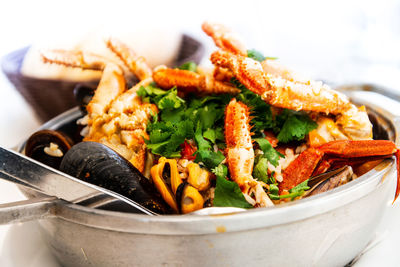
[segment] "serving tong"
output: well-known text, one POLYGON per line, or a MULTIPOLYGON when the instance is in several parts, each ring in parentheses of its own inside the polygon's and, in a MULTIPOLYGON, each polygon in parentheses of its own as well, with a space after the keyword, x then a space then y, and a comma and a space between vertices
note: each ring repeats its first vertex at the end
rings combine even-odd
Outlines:
MULTIPOLYGON (((83 181, 52 168, 26 156, 6 148, 0 147, 0 178, 28 188, 40 193, 67 201, 76 204, 92 208, 99 208, 109 210, 115 210, 134 213, 142 213, 153 216, 159 215, 126 197, 117 193, 83 181)), ((206 208, 190 213, 192 215, 206 215, 229 214, 245 211, 245 209, 230 207, 213 207, 206 208)))
POLYGON ((83 181, 56 170, 21 154, 5 148, 0 147, 0 178, 31 189, 44 194, 62 199, 73 203, 82 205, 93 208, 113 209, 117 205, 119 211, 127 211, 135 213, 143 213, 149 215, 159 215, 142 206, 126 197, 114 192, 92 184, 83 181))

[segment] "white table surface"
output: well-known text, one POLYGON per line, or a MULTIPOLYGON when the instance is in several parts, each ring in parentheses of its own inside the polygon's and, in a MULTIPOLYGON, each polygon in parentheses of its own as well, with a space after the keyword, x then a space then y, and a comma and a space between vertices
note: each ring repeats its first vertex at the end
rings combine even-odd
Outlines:
MULTIPOLYGON (((114 1, 112 6, 107 2, 97 2, 95 7, 91 1, 81 1, 71 0, 62 5, 52 1, 0 1, 0 56, 10 51, 27 45, 35 41, 51 37, 61 32, 66 35, 81 28, 88 28, 96 22, 128 27, 143 26, 147 23, 179 28, 201 39, 206 45, 208 52, 213 48, 211 42, 201 33, 199 24, 205 19, 223 22, 235 28, 252 47, 256 47, 272 56, 278 56, 292 67, 312 76, 341 83, 356 82, 373 82, 396 88, 400 83, 400 54, 397 49, 400 45, 400 2, 395 0, 381 1, 319 1, 315 0, 303 1, 220 1, 204 0, 200 6, 197 2, 167 1, 159 2, 149 1, 128 5, 122 1, 114 1)), ((0 226, 0 267, 59 266, 45 246, 34 223, 18 224, 0 226)), ((0 76, 0 146, 12 147, 31 133, 40 125, 31 109, 1 73, 0 76)), ((400 254, 398 250, 400 239, 400 201, 394 205, 389 205, 376 234, 378 242, 374 247, 364 253, 355 266, 400 266, 400 254)), ((24 199, 14 185, 0 180, 0 204, 24 199)))

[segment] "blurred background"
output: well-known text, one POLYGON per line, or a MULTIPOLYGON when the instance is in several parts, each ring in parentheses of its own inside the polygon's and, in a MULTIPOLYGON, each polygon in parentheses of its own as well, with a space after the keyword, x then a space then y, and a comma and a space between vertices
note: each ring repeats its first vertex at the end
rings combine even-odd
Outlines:
MULTIPOLYGON (((275 57, 291 68, 315 79, 320 79, 334 85, 354 83, 375 83, 400 91, 400 0, 367 1, 363 0, 342 0, 328 1, 314 0, 298 1, 294 0, 268 1, 217 1, 213 0, 193 1, 117 1, 39 1, 2 0, 0 4, 0 57, 16 49, 32 45, 43 47, 59 45, 68 46, 78 40, 89 39, 99 33, 121 34, 132 35, 135 43, 149 51, 155 51, 161 57, 175 34, 183 32, 189 34, 205 45, 205 56, 202 63, 208 65, 208 54, 215 49, 213 42, 201 30, 201 23, 206 20, 223 23, 231 28, 241 36, 248 48, 255 48, 263 52, 266 56, 275 57)), ((38 127, 41 123, 22 97, 16 91, 3 74, 0 74, 0 146, 13 147, 38 127)), ((387 266, 400 260, 391 243, 385 242, 383 247, 377 248, 380 255, 364 260, 363 267, 386 256, 387 266)), ((0 201, 5 202, 21 196, 11 187, 5 191, 6 185, 0 184, 0 201)), ((0 266, 22 266, 3 259, 12 249, 3 246, 0 266)), ((10 233, 9 228, 2 226, 0 230, 0 240, 4 245, 10 233)), ((400 238, 400 231, 392 239, 400 238)))

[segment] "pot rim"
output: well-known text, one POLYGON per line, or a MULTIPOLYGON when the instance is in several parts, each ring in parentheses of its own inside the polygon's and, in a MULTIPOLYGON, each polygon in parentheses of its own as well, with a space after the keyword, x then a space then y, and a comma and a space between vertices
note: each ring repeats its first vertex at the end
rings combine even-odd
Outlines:
MULTIPOLYGON (((140 214, 128 213, 90 208, 59 200, 53 210, 53 216, 63 220, 92 227, 115 231, 148 234, 175 235, 197 235, 241 231, 262 228, 291 223, 309 218, 341 207, 363 197, 385 185, 388 185, 390 179, 385 179, 389 175, 394 174, 396 166, 393 159, 386 159, 372 170, 347 184, 323 193, 300 200, 271 207, 253 209, 248 211, 234 214, 214 215, 173 215, 151 216, 140 214)), ((82 115, 76 106, 42 125, 39 129, 54 129, 82 115)), ((385 119, 389 124, 393 124, 393 119, 382 111, 371 110, 385 119)), ((392 125, 388 126, 392 132, 392 139, 398 139, 392 125)), ((25 141, 18 147, 18 151, 22 151, 25 145, 25 141)))

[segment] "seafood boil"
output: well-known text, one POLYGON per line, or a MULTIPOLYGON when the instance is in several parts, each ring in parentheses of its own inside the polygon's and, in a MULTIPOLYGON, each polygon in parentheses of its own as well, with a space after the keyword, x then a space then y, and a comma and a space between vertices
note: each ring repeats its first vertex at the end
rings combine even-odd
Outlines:
POLYGON ((279 64, 276 58, 266 57, 258 51, 248 49, 226 26, 205 22, 202 26, 203 31, 211 37, 218 49, 209 56, 214 69, 207 69, 190 62, 176 68, 161 66, 151 69, 144 58, 139 56, 126 45, 113 38, 106 40, 105 45, 122 60, 125 66, 139 81, 128 89, 127 74, 119 63, 110 61, 85 51, 48 50, 41 53, 44 62, 77 68, 103 71, 102 77, 86 109, 86 115, 77 121, 82 127, 82 142, 74 145, 70 139, 55 131, 42 131, 33 135, 27 142, 27 155, 86 181, 107 186, 131 198, 158 213, 186 214, 206 207, 226 207, 253 208, 273 206, 321 193, 351 181, 378 165, 383 159, 396 157, 398 181, 394 201, 400 193, 399 150, 394 143, 388 140, 373 140, 372 125, 364 106, 357 107, 343 94, 320 82, 309 80, 279 64), (107 165, 103 163, 114 165, 112 170, 122 175, 114 175, 101 170, 107 165), (85 162, 94 162, 88 170, 85 162), (86 169, 78 175, 75 170, 86 169))

